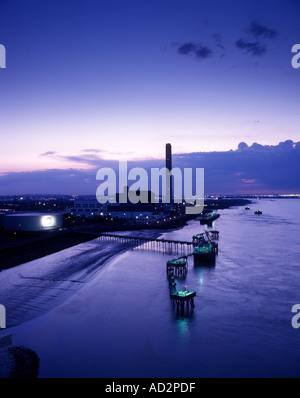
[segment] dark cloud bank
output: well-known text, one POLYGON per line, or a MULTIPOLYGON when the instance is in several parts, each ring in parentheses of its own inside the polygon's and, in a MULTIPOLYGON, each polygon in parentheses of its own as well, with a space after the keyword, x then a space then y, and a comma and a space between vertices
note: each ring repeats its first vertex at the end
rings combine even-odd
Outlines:
POLYGON ((242 50, 245 50, 246 52, 251 54, 255 56, 260 56, 266 53, 267 50, 265 45, 261 44, 258 42, 257 41, 255 42, 246 41, 242 39, 240 39, 236 41, 236 47, 242 50))
POLYGON ((247 30, 253 35, 257 38, 263 38, 272 39, 276 37, 278 33, 279 32, 274 29, 271 29, 266 26, 262 25, 255 21, 253 21, 247 30))
MULTIPOLYGON (((204 168, 205 176, 205 193, 230 194, 255 193, 300 193, 300 180, 298 176, 298 170, 300 170, 300 142, 295 143, 289 140, 274 146, 265 146, 255 143, 250 146, 244 143, 240 143, 237 150, 222 152, 202 152, 173 155, 173 167, 204 168)), ((0 195, 38 193, 75 194, 94 194, 99 183, 96 179, 96 171, 102 167, 111 167, 117 170, 118 166, 118 161, 106 161, 100 158, 97 165, 96 159, 89 156, 85 158, 81 156, 83 169, 47 170, 30 172, 10 173, 0 176, 0 195)), ((152 159, 143 161, 128 163, 128 168, 137 167, 145 167, 149 172, 151 167, 164 167, 164 161, 152 159)))
MULTIPOLYGON (((278 34, 277 30, 268 27, 256 21, 252 21, 244 30, 244 36, 236 40, 234 44, 236 48, 246 54, 249 54, 256 57, 265 55, 267 52, 267 46, 266 41, 276 38, 278 34)), ((204 60, 214 55, 214 51, 209 47, 200 43, 197 43, 190 41, 176 46, 178 55, 192 56, 196 59, 200 60, 204 60)), ((219 33, 211 35, 216 42, 215 47, 225 51, 225 47, 221 44, 222 38, 222 33, 219 33)), ((224 52, 222 54, 223 57, 224 52)))
POLYGON ((196 59, 200 60, 205 59, 211 56, 213 52, 211 49, 206 46, 203 46, 201 43, 197 44, 192 42, 188 42, 183 44, 178 48, 178 53, 181 55, 193 55, 196 59))
POLYGON ((173 163, 175 164, 179 158, 184 167, 204 167, 205 171, 205 193, 296 193, 300 192, 300 180, 298 177, 298 172, 300 165, 300 142, 296 143, 292 141, 288 140, 276 146, 265 146, 255 143, 249 147, 246 143, 240 143, 237 150, 233 151, 223 152, 195 153, 175 156, 173 163))
POLYGON ((267 47, 265 43, 260 41, 266 39, 274 39, 278 33, 275 29, 271 29, 254 21, 251 22, 249 27, 245 29, 245 31, 249 38, 245 39, 241 38, 235 42, 236 47, 241 50, 245 50, 245 52, 250 54, 254 56, 260 56, 264 55, 267 51, 267 47))

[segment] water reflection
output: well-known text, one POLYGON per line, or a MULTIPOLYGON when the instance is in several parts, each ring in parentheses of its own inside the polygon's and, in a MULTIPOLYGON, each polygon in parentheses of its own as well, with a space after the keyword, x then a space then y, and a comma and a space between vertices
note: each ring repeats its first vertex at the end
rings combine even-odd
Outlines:
MULTIPOLYGON (((119 257, 87 283, 62 307, 30 322, 26 322, 16 329, 18 345, 32 347, 41 359, 40 377, 166 377, 247 377, 299 377, 299 337, 290 324, 290 305, 299 301, 299 265, 300 202, 280 200, 273 202, 268 201, 260 203, 264 218, 257 219, 252 211, 248 213, 241 208, 225 209, 215 224, 220 233, 220 248, 215 267, 200 266, 194 267, 193 258, 189 256, 189 267, 184 279, 178 280, 178 289, 187 288, 196 291, 194 313, 183 317, 174 310, 170 301, 166 271, 166 261, 179 256, 158 250, 154 244, 148 243, 148 251, 138 248, 119 257), (282 243, 282 232, 285 225, 283 220, 291 222, 286 251, 277 250, 282 243), (78 314, 84 314, 84 322, 78 322, 78 314), (178 357, 185 365, 178 368, 178 357), (51 333, 54 323, 56 327, 56 333, 51 333), (86 365, 79 369, 80 362, 86 365), (72 311, 76 307, 79 312, 72 311)), ((198 220, 192 220, 185 228, 164 234, 166 239, 188 241, 201 230, 198 220)), ((86 253, 88 265, 91 261, 90 254, 86 253)))
POLYGON ((178 330, 181 335, 186 335, 188 333, 189 329, 189 321, 187 317, 177 317, 176 321, 176 325, 178 330))
POLYGON ((214 267, 204 266, 200 266, 196 267, 193 267, 193 271, 199 283, 200 287, 201 287, 206 284, 209 280, 211 275, 211 273, 215 271, 215 269, 214 267))
POLYGON ((186 338, 189 336, 190 332, 190 325, 194 314, 192 311, 190 314, 183 317, 178 315, 176 315, 175 320, 176 329, 178 333, 182 338, 186 338))

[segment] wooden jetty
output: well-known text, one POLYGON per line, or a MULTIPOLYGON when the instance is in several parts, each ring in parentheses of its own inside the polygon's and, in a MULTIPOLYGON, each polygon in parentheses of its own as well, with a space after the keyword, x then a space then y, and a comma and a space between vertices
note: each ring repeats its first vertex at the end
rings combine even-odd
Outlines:
POLYGON ((185 285, 185 290, 177 290, 176 287, 175 277, 185 277, 187 270, 188 265, 187 261, 189 256, 182 256, 182 257, 171 260, 168 261, 166 267, 167 272, 167 276, 169 281, 170 297, 174 308, 176 307, 177 313, 179 313, 183 316, 189 313, 194 307, 194 298, 196 294, 196 291, 187 290, 185 285))
POLYGON ((210 234, 212 239, 217 240, 219 239, 219 231, 217 230, 210 230, 209 233, 210 234))
POLYGON ((176 285, 175 278, 182 278, 186 276, 187 270, 187 256, 186 256, 176 259, 170 260, 167 262, 166 267, 167 276, 169 283, 170 294, 176 292, 176 285))
POLYGON ((202 265, 206 264, 215 265, 215 257, 218 252, 218 245, 210 236, 208 231, 204 231, 206 232, 193 236, 194 250, 194 265, 202 265))
POLYGON ((170 296, 171 295, 176 292, 176 282, 171 282, 173 283, 169 283, 170 292, 170 296))
POLYGON ((174 308, 176 305, 177 312, 179 312, 180 310, 181 315, 185 315, 185 309, 188 313, 190 311, 189 310, 194 308, 194 297, 196 296, 196 292, 195 291, 187 290, 178 290, 180 291, 175 291, 170 294, 171 298, 174 308))
POLYGON ((193 242, 185 241, 181 241, 159 238, 149 238, 141 236, 130 236, 114 234, 110 234, 104 233, 106 234, 97 234, 99 241, 107 240, 111 242, 122 243, 126 243, 130 244, 134 246, 139 245, 146 245, 146 248, 150 250, 159 250, 171 252, 183 253, 192 254, 193 252, 193 242))
POLYGON ((210 231, 206 231, 193 236, 193 238, 192 242, 194 246, 204 245, 207 241, 211 241, 218 240, 219 238, 219 231, 217 230, 208 230, 210 231), (205 238, 206 235, 206 240, 205 238))
POLYGON ((188 265, 188 256, 185 256, 177 259, 169 260, 167 263, 167 272, 168 274, 173 273, 175 277, 182 277, 186 276, 188 265))

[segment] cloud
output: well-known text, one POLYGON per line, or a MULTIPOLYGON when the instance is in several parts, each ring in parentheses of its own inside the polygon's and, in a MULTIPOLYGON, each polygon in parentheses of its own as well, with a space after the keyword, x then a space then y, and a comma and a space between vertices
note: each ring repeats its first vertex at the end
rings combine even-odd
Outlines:
POLYGON ((215 43, 221 44, 222 42, 222 34, 220 33, 216 33, 212 35, 213 39, 217 42, 215 43))
POLYGON ((39 157, 48 156, 54 155, 57 153, 54 151, 49 151, 44 153, 38 156, 41 156, 39 157))
POLYGON ((89 167, 101 167, 102 162, 103 164, 103 160, 99 155, 98 157, 98 153, 102 152, 101 150, 93 149, 84 149, 86 150, 82 150, 80 155, 63 155, 58 153, 54 151, 49 151, 39 155, 45 157, 50 156, 55 159, 74 163, 79 163, 89 167))
POLYGON ((197 45, 191 42, 189 42, 182 45, 178 48, 178 53, 182 55, 187 55, 195 52, 197 48, 197 45))
POLYGON ((248 53, 254 56, 261 56, 267 53, 267 49, 266 44, 260 40, 267 39, 273 39, 277 36, 278 32, 277 30, 269 28, 254 21, 244 30, 248 33, 248 38, 246 39, 241 38, 236 41, 235 44, 238 49, 243 50, 248 53))
POLYGON ((257 42, 253 42, 242 40, 244 39, 240 39, 235 42, 236 47, 241 50, 244 50, 254 56, 260 56, 265 54, 267 50, 265 45, 262 44, 256 41, 257 42))
POLYGON ((242 142, 238 145, 238 149, 233 151, 183 154, 173 156, 173 167, 200 167, 204 168, 205 182, 205 193, 225 193, 281 193, 296 193, 300 192, 300 181, 297 174, 300 167, 300 142, 295 142, 288 140, 275 145, 262 145, 256 142, 251 145, 242 142))
POLYGON ((179 46, 177 52, 181 55, 194 55, 196 59, 203 60, 211 56, 213 52, 210 48, 199 43, 197 44, 193 42, 187 42, 179 46))
POLYGON ((250 26, 247 30, 257 38, 263 38, 272 39, 276 37, 278 33, 278 31, 266 27, 256 22, 251 22, 250 26))
POLYGON ((264 123, 262 121, 257 119, 258 120, 248 120, 242 123, 247 124, 251 124, 249 125, 253 124, 252 125, 264 123))
POLYGON ((82 152, 97 153, 105 152, 103 150, 97 149, 83 149, 82 152))
POLYGON ((57 169, 50 169, 46 170, 40 170, 28 172, 13 172, 0 176, 1 192, 2 195, 18 194, 36 194, 41 193, 50 194, 48 193, 57 194, 68 194, 72 192, 77 193, 82 193, 82 194, 93 191, 93 185, 96 185, 95 172, 90 170, 66 169, 67 170, 57 169), (91 183, 89 189, 85 190, 86 186, 83 182, 88 180, 94 182, 94 184, 91 183))
POLYGON ((195 54, 196 58, 199 59, 205 59, 212 55, 212 50, 211 50, 207 47, 202 47, 196 51, 195 54))
MULTIPOLYGON (((223 152, 202 152, 173 154, 173 167, 185 168, 204 168, 205 184, 205 193, 228 194, 257 193, 300 193, 300 181, 298 177, 298 171, 300 167, 300 143, 288 140, 275 145, 262 145, 255 142, 250 145, 244 142, 240 142, 237 149, 223 152)), ((58 194, 95 194, 99 182, 95 180, 97 171, 100 167, 110 167, 117 171, 119 162, 97 158, 82 157, 69 155, 64 158, 75 160, 86 167, 88 162, 88 169, 80 168, 56 169, 41 170, 30 172, 13 172, 0 175, 0 195, 29 194, 39 193, 58 194)), ((134 167, 144 167, 149 174, 152 167, 164 167, 164 159, 148 159, 146 160, 132 161, 128 163, 128 170, 134 167)))
POLYGON ((219 49, 225 50, 225 48, 222 44, 218 43, 217 43, 216 47, 221 48, 219 49))
POLYGON ((240 142, 242 143, 239 143, 238 148, 238 150, 243 150, 248 149, 248 145, 244 142, 240 142))
POLYGON ((85 164, 91 166, 95 166, 99 165, 102 160, 99 156, 95 155, 59 155, 58 157, 63 160, 70 161, 76 163, 80 163, 85 164))
POLYGON ((63 160, 69 163, 80 164, 82 164, 82 167, 86 169, 97 169, 104 167, 108 167, 115 168, 119 161, 115 160, 107 160, 100 157, 95 154, 86 154, 82 155, 60 155, 56 158, 63 160))
POLYGON ((223 35, 220 33, 216 33, 212 35, 213 40, 214 38, 215 44, 217 49, 225 51, 225 48, 223 44, 223 35))

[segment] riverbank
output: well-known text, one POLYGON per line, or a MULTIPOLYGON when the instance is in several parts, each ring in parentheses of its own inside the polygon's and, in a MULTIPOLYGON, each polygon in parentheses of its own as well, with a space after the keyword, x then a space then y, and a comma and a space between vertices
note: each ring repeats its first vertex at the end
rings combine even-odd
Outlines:
MULTIPOLYGON (((145 228, 111 228, 107 229, 99 228, 86 228, 81 230, 79 229, 49 235, 42 237, 39 236, 24 240, 24 242, 20 241, 15 246, 0 248, 1 258, 0 271, 7 269, 35 260, 60 251, 93 240, 97 237, 95 234, 99 234, 107 232, 121 232, 119 233, 129 232, 137 230, 146 237, 157 237, 166 231, 172 229, 154 229, 155 228, 145 230, 145 228)), ((175 227, 171 228, 174 229, 182 228, 186 223, 181 226, 176 228, 175 227)))
POLYGON ((18 245, 1 249, 1 257, 0 270, 7 269, 54 253, 90 240, 95 239, 95 235, 81 234, 78 232, 72 232, 72 231, 53 236, 49 235, 42 240, 38 238, 32 238, 30 243, 20 241, 18 245))
MULTIPOLYGON (((46 378, 128 378, 132 377, 163 378, 218 378, 299 377, 299 335, 291 326, 291 306, 299 300, 298 280, 299 246, 299 204, 294 201, 277 202, 269 200, 263 200, 251 206, 251 212, 239 207, 223 211, 215 226, 220 231, 219 250, 215 267, 194 267, 191 260, 185 278, 178 281, 178 288, 185 286, 196 291, 194 313, 189 317, 178 317, 170 299, 165 264, 174 255, 149 249, 133 250, 117 256, 89 278, 88 283, 78 285, 79 289, 59 305, 52 302, 53 309, 6 332, 12 333, 14 345, 27 347, 36 352, 40 359, 39 378, 46 378), (292 234, 286 243, 289 256, 277 249, 282 243, 282 231, 287 227, 292 234), (264 213, 258 217, 253 213, 259 207, 264 213)), ((0 273, 0 303, 2 292, 10 282, 11 294, 7 295, 10 306, 7 313, 10 318, 12 310, 18 319, 23 319, 25 310, 32 316, 36 314, 37 307, 48 306, 50 297, 66 291, 68 287, 76 289, 78 277, 74 275, 72 280, 55 286, 52 280, 62 278, 62 269, 70 270, 77 266, 89 270, 93 265, 99 268, 99 259, 104 256, 100 251, 101 242, 92 241, 0 273), (51 294, 41 297, 38 288, 44 287, 46 283, 53 284, 51 294), (39 271, 49 268, 49 279, 37 280, 39 271)), ((164 239, 187 240, 199 231, 199 223, 196 219, 182 229, 164 234, 164 239)), ((101 249, 118 250, 118 243, 105 242, 101 249)))
MULTIPOLYGON (((6 309, 6 324, 7 328, 12 327, 41 315, 62 302, 68 297, 72 295, 90 281, 115 257, 133 248, 133 246, 123 242, 102 242, 89 235, 83 239, 89 240, 78 245, 78 240, 75 238, 69 242, 74 245, 61 251, 57 250, 49 255, 24 263, 19 267, 12 267, 0 273, 0 303, 4 305, 6 309), (18 291, 16 295, 16 286, 18 291)), ((144 236, 156 238, 161 233, 157 231, 144 231, 144 236)), ((62 248, 57 241, 57 246, 53 243, 52 250, 62 248)), ((79 239, 84 238, 79 235, 79 239)))
MULTIPOLYGON (((46 235, 29 236, 30 235, 18 236, 7 239, 0 240, 0 250, 1 256, 0 271, 6 269, 20 265, 34 260, 89 241, 95 239, 95 233, 111 232, 122 231, 120 232, 131 231, 145 231, 145 225, 130 225, 124 226, 116 225, 104 226, 85 226, 81 228, 71 229, 46 235)), ((183 228, 190 219, 196 216, 183 217, 165 223, 159 227, 157 225, 147 226, 147 230, 151 231, 156 235, 164 233, 166 230, 170 230, 183 228)), ((225 200, 207 200, 207 208, 211 210, 221 210, 236 206, 244 206, 253 202, 245 199, 227 199, 225 200)))

